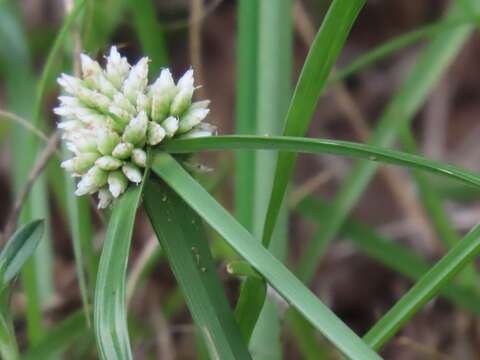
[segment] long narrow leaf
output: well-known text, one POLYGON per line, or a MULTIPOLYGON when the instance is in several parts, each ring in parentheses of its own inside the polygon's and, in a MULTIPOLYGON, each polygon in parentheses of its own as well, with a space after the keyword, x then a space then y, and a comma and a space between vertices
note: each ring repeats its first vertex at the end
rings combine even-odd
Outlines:
MULTIPOLYGON (((306 60, 290 105, 285 124, 284 136, 303 136, 307 130, 316 106, 319 97, 326 84, 328 77, 354 23, 360 11, 365 4, 365 0, 334 0, 329 9, 313 43, 306 60)), ((273 187, 264 226, 262 242, 267 246, 271 238, 295 161, 295 154, 291 153, 286 154, 280 153, 277 161, 273 187)))
MULTIPOLYGON (((348 220, 342 228, 342 233, 358 250, 396 272, 414 281, 417 280, 427 273, 432 265, 411 251, 390 239, 382 236, 365 224, 352 220, 348 220)), ((442 295, 454 304, 460 306, 474 314, 480 315, 480 298, 477 293, 468 288, 453 283, 442 289, 442 295)), ((297 209, 301 214, 312 220, 316 221, 325 217, 330 212, 330 205, 320 199, 309 197, 301 202, 297 209)), ((316 236, 311 240, 316 242, 316 236)))
POLYGON ((8 241, 6 245, 0 254, 0 293, 7 287, 10 282, 18 273, 26 262, 34 252, 42 237, 44 232, 45 224, 43 220, 36 220, 24 225, 16 231, 8 241))
POLYGON ((208 242, 203 231, 201 221, 196 213, 174 192, 165 183, 149 179, 145 186, 145 208, 162 248, 165 252, 177 280, 184 294, 187 304, 209 350, 211 358, 226 359, 250 359, 247 347, 237 326, 219 279, 215 266, 208 247, 208 242))
POLYGON ((380 147, 345 141, 290 137, 250 136, 218 136, 192 139, 174 140, 159 147, 171 153, 187 153, 204 150, 243 149, 267 149, 307 153, 339 155, 367 159, 373 162, 380 162, 399 165, 435 173, 462 181, 476 186, 480 186, 480 176, 476 173, 447 164, 427 159, 420 156, 393 150, 385 149, 380 147))
POLYGON ((8 303, 8 296, 6 296, 7 288, 13 279, 19 272, 28 259, 32 256, 44 232, 44 220, 37 220, 23 226, 15 232, 8 241, 0 254, 0 294, 2 292, 0 308, 0 354, 2 359, 9 360, 13 360, 18 359, 18 350, 11 319, 8 303))
POLYGON ((136 212, 141 198, 142 185, 128 190, 120 197, 115 205, 109 222, 101 256, 95 289, 94 310, 94 325, 97 344, 102 359, 132 359, 130 344, 127 326, 125 299, 125 278, 128 258, 136 212))
POLYGON ((477 226, 410 289, 381 320, 377 322, 373 328, 365 335, 364 340, 372 347, 378 350, 420 309, 437 294, 443 286, 447 283, 469 262, 480 253, 480 226, 477 226))
POLYGON ((340 320, 322 303, 307 288, 255 239, 187 173, 171 156, 165 153, 159 152, 153 157, 152 170, 167 183, 211 226, 275 288, 285 299, 301 313, 341 351, 346 355, 355 359, 379 359, 378 355, 369 348, 340 320))
POLYGON ((460 19, 450 20, 451 19, 441 20, 435 23, 427 25, 397 37, 371 50, 357 58, 352 63, 337 71, 328 84, 333 84, 348 77, 370 65, 395 52, 403 48, 416 42, 444 31, 450 31, 452 28, 462 26, 471 25, 479 20, 477 16, 471 16, 460 19))
MULTIPOLYGON (((391 146, 400 128, 409 124, 426 99, 429 93, 443 73, 448 67, 460 50, 473 29, 473 26, 463 26, 452 29, 448 32, 444 32, 435 36, 431 43, 425 48, 406 80, 384 110, 370 141, 372 145, 383 147, 391 146)), ((335 236, 343 224, 348 214, 355 204, 373 176, 377 168, 377 164, 366 162, 362 162, 357 164, 343 182, 333 203, 329 214, 322 223, 321 239, 318 243, 325 247, 335 236)), ((309 282, 313 277, 322 252, 316 243, 311 243, 302 256, 298 272, 301 279, 309 282)), ((455 19, 462 14, 461 7, 457 0, 447 16, 455 19)), ((471 4, 479 8, 480 4, 475 0, 467 0, 471 4)))

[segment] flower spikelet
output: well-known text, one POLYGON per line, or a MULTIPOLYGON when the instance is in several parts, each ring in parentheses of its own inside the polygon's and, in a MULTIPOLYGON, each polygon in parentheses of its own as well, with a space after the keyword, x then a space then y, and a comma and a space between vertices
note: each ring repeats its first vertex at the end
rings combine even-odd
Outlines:
POLYGON ((189 70, 175 82, 169 69, 162 69, 158 78, 148 85, 149 58, 143 57, 132 67, 125 57, 121 56, 116 47, 112 47, 106 59, 105 68, 86 54, 81 54, 81 79, 63 73, 58 79, 59 85, 63 88, 65 95, 59 96, 60 105, 53 111, 62 118, 58 124, 67 148, 73 153, 72 157, 62 162, 61 166, 79 180, 75 194, 82 195, 98 193, 99 201, 98 208, 105 208, 125 191, 130 184, 137 185, 141 182, 146 164, 148 145, 153 147, 168 139, 178 137, 193 137, 210 136, 216 134, 216 128, 204 122, 209 112, 209 100, 193 102, 192 98, 195 90, 193 69, 189 70))

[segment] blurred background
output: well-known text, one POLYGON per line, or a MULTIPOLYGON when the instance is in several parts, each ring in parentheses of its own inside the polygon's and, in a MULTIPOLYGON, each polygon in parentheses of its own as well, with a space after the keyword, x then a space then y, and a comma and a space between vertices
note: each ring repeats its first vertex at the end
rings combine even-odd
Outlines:
MULTIPOLYGON (((101 0, 85 8, 89 18, 81 39, 82 48, 98 60, 113 43, 133 63, 143 55, 151 56, 153 67, 170 66, 176 78, 192 65, 196 72, 196 82, 203 85, 198 96, 212 100, 210 122, 217 125, 220 134, 234 133, 236 128, 237 16, 238 0, 141 0, 101 0), (156 16, 153 24, 141 17, 144 10, 156 16)), ((144 212, 139 211, 129 263, 128 297, 135 359, 201 359, 201 352, 190 317, 166 262, 161 256, 144 212)), ((364 334, 411 286, 413 277, 393 247, 390 261, 377 254, 378 247, 369 250, 350 241, 351 234, 342 233, 326 250, 310 287, 336 314, 359 334, 364 334)), ((480 108, 480 38, 476 32, 465 44, 450 68, 442 76, 411 124, 419 153, 433 159, 453 163, 471 170, 480 170, 479 124, 480 108)), ((61 0, 0 0, 0 109, 30 120, 35 112, 34 97, 46 59, 65 18, 65 2, 61 0)), ((388 101, 405 79, 430 36, 426 36, 352 73, 341 82, 331 83, 320 100, 308 136, 365 142, 388 101)), ((355 207, 353 216, 366 229, 390 244, 400 245, 418 260, 432 262, 446 253, 446 247, 424 201, 414 174, 401 168, 382 167, 355 207)), ((30 194, 38 200, 25 211, 50 219, 50 233, 42 245, 33 274, 42 290, 37 293, 46 328, 52 327, 82 307, 68 213, 67 189, 58 165, 61 154, 55 152, 38 183, 43 186, 30 194)), ((381 353, 387 359, 478 359, 480 352, 480 329, 475 315, 440 297, 421 310, 381 353)), ((339 58, 337 69, 342 69, 363 54, 395 37, 436 22, 443 16, 450 2, 437 0, 408 1, 396 0, 370 0, 362 11, 339 58)), ((321 156, 300 156, 290 190, 287 263, 294 266, 322 220, 306 215, 295 206, 310 196, 332 199, 353 162, 345 158, 321 156)), ((29 140, 32 136, 19 119, 0 113, 0 223, 3 229, 8 225, 15 203, 44 148, 44 143, 29 140)), ((428 186, 437 196, 456 236, 467 233, 480 219, 479 191, 459 183, 427 175, 428 186)), ((294 87, 311 42, 329 5, 327 0, 292 0, 292 53, 291 92, 294 87)), ((203 154, 198 161, 213 171, 199 175, 223 205, 234 213, 234 153, 203 154)), ((71 72, 71 56, 77 43, 73 39, 64 46, 61 59, 55 59, 55 74, 44 80, 46 91, 41 103, 41 118, 38 125, 43 133, 52 134, 57 120, 51 110, 56 105, 58 90, 54 79, 60 71, 71 72)), ((103 215, 96 211, 95 200, 85 199, 79 207, 90 214, 90 220, 79 226, 87 231, 92 253, 84 253, 87 272, 94 273, 105 230, 103 215)), ((15 314, 15 329, 22 349, 28 344, 24 313, 29 310, 29 293, 20 280, 11 298, 15 314)), ((233 255, 213 232, 212 247, 229 298, 233 305, 238 295, 239 279, 226 273, 225 265, 233 255)), ((287 323, 281 329, 282 359, 308 358, 301 341, 287 323)), ((73 358, 96 358, 91 333, 68 348, 73 358)), ((317 334, 315 339, 328 353, 327 358, 339 358, 317 334)))

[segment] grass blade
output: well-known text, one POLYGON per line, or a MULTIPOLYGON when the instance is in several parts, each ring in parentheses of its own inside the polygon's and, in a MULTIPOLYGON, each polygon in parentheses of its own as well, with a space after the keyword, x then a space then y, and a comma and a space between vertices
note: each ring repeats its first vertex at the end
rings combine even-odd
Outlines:
POLYGON ((167 256, 171 267, 181 288, 190 311, 203 337, 212 358, 225 359, 250 359, 250 355, 237 326, 216 271, 215 265, 208 248, 208 242, 203 231, 201 221, 188 205, 163 183, 149 179, 145 186, 145 208, 162 248, 167 256))
POLYGON ((413 44, 421 40, 435 35, 441 32, 448 31, 456 27, 475 24, 479 18, 475 16, 473 17, 467 17, 453 20, 449 19, 439 21, 435 23, 427 25, 397 37, 369 51, 365 54, 360 56, 350 64, 339 70, 334 75, 329 82, 329 84, 333 84, 339 81, 343 80, 380 60, 405 47, 413 44))
POLYGON ((33 254, 43 235, 45 227, 45 224, 43 220, 36 220, 24 225, 16 231, 8 241, 0 254, 0 293, 8 286, 10 282, 18 273, 26 262, 33 254))
POLYGON ((221 136, 192 139, 176 140, 169 142, 159 148, 171 153, 187 153, 205 150, 242 149, 268 149, 295 152, 338 155, 367 159, 373 162, 379 162, 404 166, 434 173, 459 180, 476 186, 480 186, 480 176, 476 173, 437 161, 429 160, 423 157, 399 151, 386 149, 375 146, 345 141, 290 137, 250 136, 234 136, 221 136))
MULTIPOLYGON (((47 191, 44 176, 39 176, 32 188, 29 196, 22 206, 22 210, 19 222, 24 224, 41 217, 46 219, 46 229, 43 241, 39 245, 35 254, 25 265, 22 270, 22 284, 26 297, 26 319, 28 340, 34 342, 40 339, 44 334, 42 320, 41 305, 45 303, 53 292, 50 241, 49 231, 47 191)), ((30 120, 30 124, 35 127, 32 118, 35 95, 35 80, 28 42, 20 21, 16 4, 0 4, 0 40, 3 45, 0 50, 0 57, 8 70, 5 74, 6 95, 8 109, 20 116, 30 120)), ((37 137, 30 133, 25 133, 23 128, 17 125, 14 129, 12 140, 12 168, 14 191, 17 195, 24 186, 36 158, 39 143, 37 137)))
POLYGON ((18 348, 11 320, 8 314, 7 314, 2 311, 0 313, 0 355, 3 360, 15 360, 19 359, 18 348))
MULTIPOLYGON (((238 32, 237 65, 236 120, 236 133, 241 134, 251 134, 256 132, 257 75, 258 23, 259 1, 240 1, 238 4, 238 32)), ((236 216, 243 225, 250 231, 253 229, 253 223, 252 210, 254 206, 254 192, 250 190, 255 188, 255 153, 237 152, 235 162, 235 210, 236 216), (250 176, 244 176, 244 174, 250 174, 250 176)))
MULTIPOLYGON (((434 228, 438 234, 441 241, 445 244, 447 248, 451 248, 457 244, 461 239, 460 235, 456 231, 447 214, 443 207, 442 201, 439 196, 431 186, 425 175, 413 170, 412 174, 418 187, 420 198, 424 207, 430 216, 431 221, 434 228)), ((472 263, 463 270, 459 276, 465 285, 473 288, 477 288, 477 281, 478 275, 472 263)), ((413 153, 417 153, 417 147, 412 133, 409 128, 405 128, 400 133, 400 140, 407 151, 413 153)))
POLYGON ((125 278, 128 258, 136 212, 140 202, 142 190, 142 186, 129 188, 118 200, 115 205, 109 222, 101 256, 95 290, 94 307, 94 325, 97 344, 101 359, 132 359, 131 351, 126 318, 127 314, 125 303, 125 278))
MULTIPOLYGON (((377 127, 371 138, 370 144, 377 146, 386 147, 392 144, 399 129, 408 124, 425 100, 431 90, 457 54, 473 29, 472 25, 453 29, 435 36, 430 45, 426 47, 407 79, 387 106, 381 117, 377 127)), ((344 181, 338 192, 329 214, 324 220, 322 227, 321 240, 318 244, 328 244, 335 236, 343 224, 348 214, 362 193, 377 169, 377 164, 363 162, 356 165, 344 181)), ((318 264, 322 249, 318 248, 316 243, 311 243, 300 260, 299 274, 301 278, 307 282, 311 280, 318 264)), ((456 18, 461 14, 459 5, 455 2, 447 17, 456 18)), ((469 2, 473 4, 477 2, 473 1, 469 2)))
MULTIPOLYGON (((319 97, 326 84, 327 79, 355 20, 365 3, 365 0, 334 0, 331 5, 312 45, 304 65, 288 111, 285 126, 284 135, 293 136, 303 136, 307 130, 319 97)), ((273 187, 264 226, 262 241, 267 246, 270 241, 292 171, 295 160, 295 153, 286 154, 280 153, 277 161, 273 187)))
POLYGON ((153 70, 151 75, 158 76, 161 67, 166 65, 168 60, 165 38, 161 27, 156 18, 156 10, 152 0, 137 1, 135 0, 127 0, 129 8, 133 15, 133 21, 136 32, 142 46, 143 54, 151 59, 150 68, 153 70))
POLYGON ((369 348, 323 304, 308 289, 256 240, 226 211, 168 154, 157 152, 153 159, 152 170, 166 182, 176 192, 244 258, 293 306, 300 312, 340 350, 347 356, 357 359, 379 359, 378 355, 369 348))
POLYGON ((444 257, 421 278, 395 305, 387 314, 382 317, 369 332, 365 335, 364 340, 374 349, 379 350, 412 316, 438 293, 442 287, 452 279, 466 264, 474 259, 480 252, 480 226, 477 226, 459 243, 444 257))
MULTIPOLYGON (((292 0, 265 0, 259 3, 258 30, 258 54, 257 77, 254 82, 257 86, 256 113, 256 124, 255 133, 262 134, 278 135, 282 132, 283 122, 278 119, 285 119, 291 94, 292 56, 292 0)), ((250 349, 256 359, 271 358, 282 358, 282 346, 280 342, 281 328, 275 301, 266 297, 264 279, 246 278, 242 286, 238 303, 246 309, 248 313, 245 323, 241 317, 237 317, 245 337, 250 340, 250 349), (264 346, 265 342, 271 345, 268 348, 264 346)), ((249 210, 250 214, 253 218, 253 227, 251 231, 255 238, 261 239, 262 235, 265 215, 267 209, 277 154, 272 152, 258 151, 255 155, 255 168, 253 172, 238 173, 242 176, 253 173, 255 182, 248 192, 253 194, 255 200, 249 210)), ((283 208, 268 250, 282 262, 285 257, 287 242, 287 209, 283 208)))
POLYGON ((2 359, 9 360, 13 360, 18 359, 18 349, 15 336, 8 304, 8 294, 6 290, 15 276, 18 274, 25 263, 31 257, 43 235, 44 229, 44 220, 37 220, 23 226, 14 233, 3 248, 0 254, 0 303, 0 354, 2 359))
MULTIPOLYGON (((353 244, 360 251, 391 269, 414 281, 418 280, 422 276, 427 273, 432 265, 411 251, 389 239, 379 234, 365 224, 352 220, 348 220, 342 228, 342 232, 353 244)), ((476 315, 480 315, 480 298, 477 293, 468 288, 454 284, 450 284, 442 290, 442 295, 454 304, 460 306, 476 315)), ((327 203, 317 198, 309 197, 301 202, 297 209, 300 213, 315 222, 324 217, 329 213, 330 207, 327 203)))

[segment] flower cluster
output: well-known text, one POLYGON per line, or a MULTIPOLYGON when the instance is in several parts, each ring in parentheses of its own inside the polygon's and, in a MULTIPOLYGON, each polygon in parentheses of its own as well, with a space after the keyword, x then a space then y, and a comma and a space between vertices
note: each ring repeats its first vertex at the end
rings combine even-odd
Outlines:
POLYGON ((67 147, 75 156, 63 162, 62 167, 80 179, 77 186, 76 195, 92 194, 98 192, 100 208, 107 207, 113 199, 121 195, 130 183, 137 184, 141 182, 146 162, 146 146, 156 146, 166 138, 210 136, 215 133, 215 127, 203 122, 209 111, 209 100, 192 102, 192 97, 195 89, 194 85, 193 70, 189 70, 175 83, 169 70, 164 68, 154 83, 148 86, 148 58, 144 57, 133 66, 112 47, 106 59, 105 69, 85 54, 81 55, 82 79, 65 74, 59 77, 58 82, 69 96, 59 96, 60 106, 53 111, 63 119, 58 125, 62 132, 67 147))

